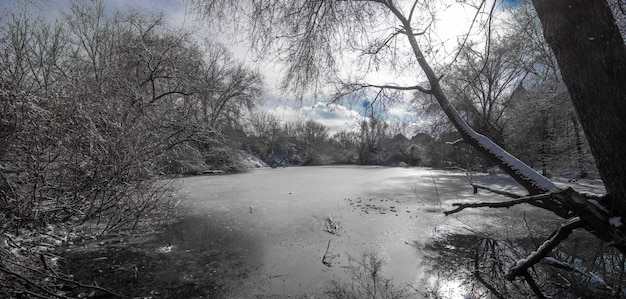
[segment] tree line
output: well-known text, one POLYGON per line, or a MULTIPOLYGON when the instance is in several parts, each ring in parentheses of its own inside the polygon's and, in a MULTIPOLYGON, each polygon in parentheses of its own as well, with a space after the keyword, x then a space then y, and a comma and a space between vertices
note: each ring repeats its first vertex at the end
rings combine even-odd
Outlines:
MULTIPOLYGON (((30 238, 39 238, 59 229, 67 233, 77 227, 90 228, 95 235, 138 228, 154 219, 164 219, 178 200, 173 184, 159 178, 167 174, 178 174, 187 169, 207 169, 214 166, 233 171, 242 168, 239 157, 229 144, 229 136, 242 130, 241 116, 259 103, 263 85, 260 75, 234 59, 225 46, 206 40, 198 40, 192 32, 167 24, 163 14, 147 14, 134 11, 112 11, 101 1, 90 2, 72 1, 55 17, 45 17, 37 3, 26 1, 6 5, 0 16, 0 183, 0 296, 12 297, 29 292, 43 298, 57 294, 56 285, 40 284, 52 277, 70 285, 81 285, 71 277, 59 276, 45 254, 28 246, 30 238)), ((99 290, 97 286, 86 287, 99 290)))
POLYGON ((207 41, 198 41, 191 33, 168 25, 161 14, 147 15, 136 12, 109 12, 102 2, 90 3, 72 2, 56 21, 32 16, 27 5, 5 13, 0 34, 0 70, 1 74, 0 165, 0 217, 5 228, 17 229, 28 225, 71 221, 85 222, 97 217, 106 223, 105 232, 136 221, 167 199, 168 189, 154 179, 157 174, 176 173, 187 164, 193 165, 222 164, 226 167, 238 167, 226 141, 228 132, 239 130, 241 114, 253 107, 258 100, 262 87, 260 75, 232 59, 231 55, 223 46, 207 41))
MULTIPOLYGON (((585 177, 590 173, 596 173, 594 161, 586 139, 553 55, 543 37, 542 28, 530 3, 520 3, 505 22, 498 24, 501 28, 492 34, 488 47, 481 43, 470 40, 458 46, 454 64, 441 69, 444 74, 441 84, 448 94, 449 99, 464 120, 477 132, 487 137, 515 156, 547 176, 557 174, 575 178, 585 177)), ((453 143, 461 137, 432 94, 417 92, 412 95, 412 107, 422 119, 427 119, 430 125, 416 132, 426 134, 431 141, 426 143, 417 143, 419 150, 409 144, 402 148, 380 147, 380 140, 390 140, 400 131, 394 133, 384 128, 389 126, 382 115, 371 115, 366 121, 357 122, 355 130, 332 136, 335 141, 342 143, 352 140, 352 155, 342 153, 343 157, 334 157, 318 160, 316 164, 341 163, 372 164, 386 164, 388 156, 400 153, 404 156, 401 161, 407 162, 419 158, 422 166, 474 168, 484 170, 495 163, 471 146, 464 143, 453 143)), ((265 146, 269 149, 254 152, 264 159, 272 153, 279 155, 292 152, 265 146)), ((251 116, 255 124, 264 119, 268 124, 280 122, 267 115, 251 116)), ((343 86, 351 92, 369 85, 343 86)), ((371 100, 374 94, 359 93, 359 97, 371 100)), ((381 88, 373 99, 389 93, 381 88)), ((279 140, 269 136, 265 143, 274 144, 279 140)), ((280 135, 284 141, 290 130, 282 130, 280 135)), ((324 147, 317 147, 320 152, 325 148, 332 148, 333 144, 329 143, 324 147)), ((386 97, 386 101, 393 101, 393 95, 386 97)))

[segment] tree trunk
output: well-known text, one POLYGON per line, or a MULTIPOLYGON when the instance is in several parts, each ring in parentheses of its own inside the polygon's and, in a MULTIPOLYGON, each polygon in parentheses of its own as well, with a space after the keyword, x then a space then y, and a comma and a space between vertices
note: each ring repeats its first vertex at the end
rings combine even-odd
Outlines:
POLYGON ((588 174, 586 170, 584 161, 583 142, 578 122, 576 117, 572 112, 571 119, 574 131, 575 136, 576 155, 577 153, 576 161, 579 172, 579 178, 586 178, 588 174))
POLYGON ((618 215, 626 215, 626 148, 624 144, 626 140, 626 47, 607 2, 602 0, 532 0, 543 27, 544 35, 555 56, 564 81, 567 86, 575 109, 587 138, 598 169, 606 187, 613 211, 618 215))

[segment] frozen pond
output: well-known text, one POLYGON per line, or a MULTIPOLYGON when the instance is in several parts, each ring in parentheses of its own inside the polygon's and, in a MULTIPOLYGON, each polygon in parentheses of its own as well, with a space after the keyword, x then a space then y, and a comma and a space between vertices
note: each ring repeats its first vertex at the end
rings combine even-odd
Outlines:
MULTIPOLYGON (((413 297, 420 298, 436 284, 439 294, 449 298, 463 297, 462 292, 456 290, 455 281, 438 278, 436 282, 427 274, 425 257, 434 253, 425 251, 425 245, 448 233, 501 233, 512 234, 529 229, 519 224, 523 216, 537 218, 536 225, 540 226, 553 218, 526 205, 505 210, 484 209, 467 211, 447 217, 442 214, 444 209, 450 209, 453 202, 472 200, 503 200, 504 198, 483 192, 475 196, 463 172, 431 170, 424 168, 399 168, 344 166, 300 167, 273 169, 260 169, 246 174, 190 177, 183 179, 183 192, 187 194, 198 217, 211 219, 213 242, 226 242, 237 249, 238 257, 245 260, 250 270, 234 296, 245 298, 281 298, 291 296, 317 297, 334 280, 348 280, 347 270, 351 257, 358 260, 361 255, 373 253, 384 259, 383 276, 392 280, 396 286, 406 288, 413 297), (341 226, 337 235, 326 232, 326 220, 329 216, 341 226), (328 265, 321 263, 326 254, 328 265)), ((194 242, 207 236, 194 232, 197 228, 190 226, 180 230, 171 243, 194 242)), ((504 178, 484 176, 476 178, 500 184, 504 188, 515 191, 516 187, 504 178)))

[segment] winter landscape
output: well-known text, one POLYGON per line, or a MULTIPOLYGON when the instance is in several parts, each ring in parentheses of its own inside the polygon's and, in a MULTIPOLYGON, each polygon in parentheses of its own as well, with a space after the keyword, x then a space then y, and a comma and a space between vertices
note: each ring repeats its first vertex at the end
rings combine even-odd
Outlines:
POLYGON ((480 0, 254 1, 152 0, 128 1, 19 0, 0 3, 0 298, 614 298, 626 298, 626 158, 626 42, 626 4, 620 0, 480 0))

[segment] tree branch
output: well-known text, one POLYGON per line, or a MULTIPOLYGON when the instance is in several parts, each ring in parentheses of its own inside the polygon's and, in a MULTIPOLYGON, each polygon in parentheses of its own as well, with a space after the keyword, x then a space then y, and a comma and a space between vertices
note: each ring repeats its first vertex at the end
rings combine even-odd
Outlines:
POLYGON ((497 208, 508 208, 515 205, 548 199, 552 197, 552 193, 546 193, 546 194, 524 197, 519 198, 514 200, 502 202, 492 202, 470 203, 455 203, 452 205, 457 207, 456 209, 444 212, 445 216, 455 213, 459 212, 467 208, 478 208, 482 207, 497 208))
MULTIPOLYGON (((52 271, 55 275, 51 275, 30 267, 11 261, 6 261, 14 265, 24 269, 34 272, 42 276, 46 276, 51 278, 60 280, 69 283, 73 284, 79 287, 93 289, 101 291, 115 297, 123 298, 124 296, 102 287, 95 285, 89 285, 83 284, 75 280, 66 278, 59 276, 56 272, 52 271)), ((16 272, 10 270, 2 265, 0 265, 0 271, 13 275, 19 278, 24 280, 29 283, 34 285, 40 289, 55 296, 60 297, 57 295, 47 288, 38 285, 34 282, 16 272)), ((65 298, 63 295, 61 298, 65 298)))
POLYGON ((543 293, 533 278, 528 271, 524 271, 523 276, 533 292, 539 299, 543 299, 547 298, 545 294, 543 294, 543 293))
POLYGON ((365 84, 361 84, 361 87, 366 88, 379 88, 390 89, 406 91, 417 90, 423 93, 427 94, 431 94, 432 92, 431 90, 426 88, 419 85, 409 86, 401 86, 390 84, 382 85, 363 83, 365 84))
POLYGON ((0 271, 12 276, 16 277, 24 282, 28 285, 32 286, 39 289, 52 297, 41 297, 44 298, 66 298, 65 296, 61 296, 56 294, 56 293, 49 289, 40 285, 26 277, 16 272, 10 270, 2 265, 0 265, 0 271))
POLYGON ((565 223, 556 231, 541 245, 526 258, 518 261, 515 266, 513 266, 505 278, 511 281, 517 277, 526 275, 528 269, 540 261, 558 245, 564 240, 567 239, 574 229, 580 228, 584 226, 584 221, 579 217, 573 217, 565 223))
MULTIPOLYGON (((506 196, 510 198, 518 199, 519 198, 523 198, 524 196, 514 193, 502 190, 493 189, 493 188, 487 186, 475 184, 472 182, 470 182, 472 186, 474 189, 474 194, 478 193, 478 189, 481 189, 489 191, 497 194, 506 196)), ((541 194, 540 196, 547 195, 545 194, 541 194)), ((549 194, 551 193, 546 193, 549 194)))

